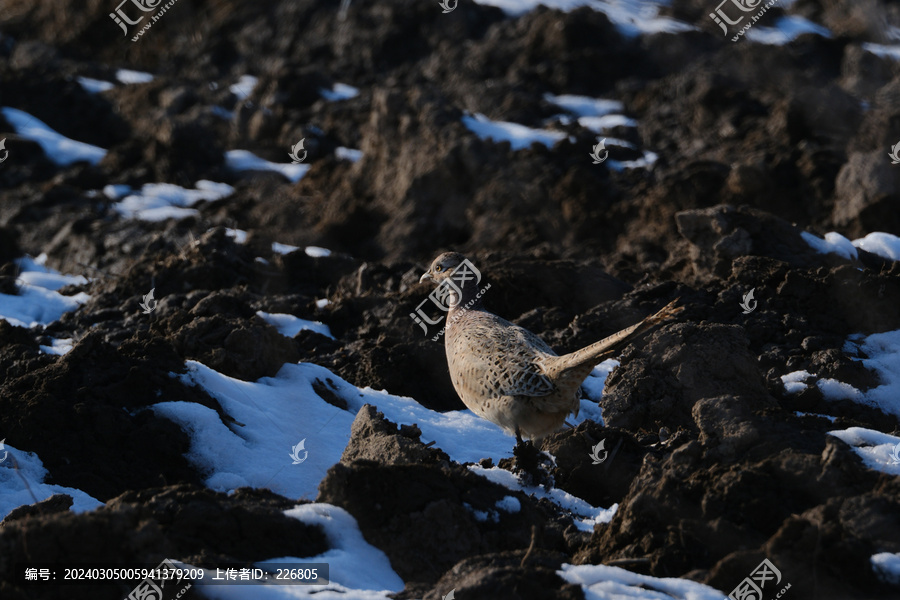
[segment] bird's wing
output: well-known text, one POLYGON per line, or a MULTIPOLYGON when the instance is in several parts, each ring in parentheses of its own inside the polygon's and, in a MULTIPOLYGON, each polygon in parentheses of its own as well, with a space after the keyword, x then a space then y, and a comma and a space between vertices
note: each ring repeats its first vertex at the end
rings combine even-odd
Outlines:
POLYGON ((466 323, 465 352, 470 360, 478 363, 476 369, 490 383, 492 388, 501 395, 538 397, 552 394, 557 389, 542 367, 542 359, 546 356, 555 356, 553 350, 534 334, 490 313, 471 314, 471 319, 466 323))

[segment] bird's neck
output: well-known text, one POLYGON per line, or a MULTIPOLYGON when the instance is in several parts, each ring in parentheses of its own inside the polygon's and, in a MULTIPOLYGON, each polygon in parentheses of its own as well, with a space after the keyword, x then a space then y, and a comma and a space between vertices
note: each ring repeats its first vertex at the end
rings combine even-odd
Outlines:
POLYGON ((458 302, 451 303, 448 315, 464 311, 481 309, 482 305, 482 300, 479 289, 476 285, 470 284, 460 289, 460 298, 458 302))

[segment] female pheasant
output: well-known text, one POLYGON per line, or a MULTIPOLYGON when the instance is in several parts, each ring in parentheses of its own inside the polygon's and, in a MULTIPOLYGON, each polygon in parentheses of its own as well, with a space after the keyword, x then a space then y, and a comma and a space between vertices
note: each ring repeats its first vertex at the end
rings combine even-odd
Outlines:
POLYGON ((535 334, 485 310, 482 306, 476 283, 463 279, 460 286, 447 281, 466 260, 460 253, 446 252, 437 257, 419 281, 431 280, 446 287, 448 311, 445 332, 445 346, 452 383, 464 404, 476 414, 515 434, 518 444, 522 444, 522 436, 535 441, 559 429, 570 413, 579 414, 579 387, 595 366, 623 344, 654 325, 680 312, 684 308, 675 306, 675 300, 653 315, 602 340, 569 354, 559 356, 535 334))

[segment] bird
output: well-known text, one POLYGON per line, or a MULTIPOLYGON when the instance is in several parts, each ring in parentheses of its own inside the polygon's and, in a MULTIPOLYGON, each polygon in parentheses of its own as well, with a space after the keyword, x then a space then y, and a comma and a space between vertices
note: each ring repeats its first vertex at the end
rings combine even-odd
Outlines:
POLYGON ((452 384, 463 403, 475 414, 494 423, 516 437, 517 448, 523 444, 523 436, 534 442, 560 429, 568 416, 579 412, 581 384, 597 364, 614 353, 616 349, 642 332, 682 311, 676 299, 654 314, 631 326, 574 352, 559 356, 536 334, 486 310, 476 283, 463 278, 451 279, 458 268, 465 263, 471 264, 461 253, 445 252, 436 257, 419 281, 446 285, 448 310, 445 331, 445 348, 452 384))

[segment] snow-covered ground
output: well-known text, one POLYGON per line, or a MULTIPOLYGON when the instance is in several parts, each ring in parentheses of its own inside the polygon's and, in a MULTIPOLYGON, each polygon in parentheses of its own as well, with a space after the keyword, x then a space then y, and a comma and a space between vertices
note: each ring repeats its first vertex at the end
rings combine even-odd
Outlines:
POLYGON ((45 266, 46 255, 42 255, 35 259, 26 257, 15 260, 20 272, 16 280, 19 295, 0 294, 0 318, 17 326, 30 328, 39 325, 47 325, 59 319, 63 313, 74 310, 89 300, 90 296, 82 292, 69 297, 59 294, 57 290, 69 284, 82 284, 88 281, 82 276, 64 275, 45 266))
POLYGON ((571 11, 584 5, 605 14, 624 36, 633 37, 641 34, 672 33, 694 30, 692 25, 667 17, 658 16, 660 7, 669 4, 664 1, 632 0, 475 0, 478 4, 494 6, 502 9, 507 15, 515 17, 535 9, 540 5, 564 11, 571 11))
POLYGON ((790 394, 798 393, 807 387, 813 379, 826 400, 849 400, 879 409, 887 414, 900 415, 900 329, 863 336, 859 335, 851 336, 844 345, 844 351, 852 355, 864 356, 867 358, 856 358, 867 368, 877 373, 880 384, 864 392, 844 382, 828 378, 816 379, 815 375, 805 371, 797 371, 781 376, 786 392, 790 394))
MULTIPOLYGON (((363 537, 354 518, 342 508, 322 503, 310 503, 285 511, 286 515, 308 524, 320 526, 328 539, 329 550, 315 557, 281 557, 260 562, 255 565, 272 573, 280 563, 328 563, 330 583, 326 585, 260 586, 201 585, 205 597, 221 600, 243 600, 251 597, 257 600, 313 597, 317 600, 389 600, 389 593, 401 591, 405 585, 403 581, 394 571, 387 556, 380 550, 368 544, 363 537)), ((205 571, 205 579, 209 580, 216 575, 213 571, 205 571)))
POLYGON ((154 76, 149 73, 134 70, 124 69, 119 69, 116 73, 116 77, 122 84, 138 84, 147 83, 153 80, 154 76))
POLYGON ((232 150, 226 152, 225 161, 228 168, 234 171, 273 171, 281 174, 294 184, 306 174, 310 167, 308 164, 282 163, 274 163, 261 158, 246 150, 232 150))
POLYGON ((303 320, 293 315, 281 313, 268 313, 258 310, 256 314, 268 323, 274 326, 282 335, 293 338, 299 331, 306 330, 310 330, 325 336, 333 338, 328 326, 323 323, 316 321, 303 320))
POLYGON ((77 489, 44 483, 48 473, 36 453, 22 451, 6 443, 3 451, 0 451, 0 478, 0 521, 17 507, 44 500, 55 494, 67 494, 73 497, 74 502, 72 508, 73 512, 83 512, 100 507, 104 503, 77 489))
POLYGON ((496 142, 508 141, 513 151, 530 147, 533 143, 541 143, 549 148, 567 136, 561 132, 538 129, 515 123, 502 121, 493 121, 481 114, 476 114, 472 116, 466 115, 462 117, 463 124, 481 139, 496 142))
POLYGON ((348 148, 341 146, 336 148, 334 153, 336 158, 340 160, 346 160, 353 163, 357 162, 361 159, 363 154, 361 150, 348 148))
POLYGON ((829 434, 840 439, 852 447, 868 468, 895 475, 900 475, 900 437, 861 427, 853 427, 843 430, 830 431, 829 434))
POLYGON ((342 83, 335 83, 330 90, 324 88, 319 90, 320 95, 328 101, 338 101, 350 99, 358 95, 360 90, 350 85, 342 83))
POLYGON ((86 77, 77 77, 77 81, 82 87, 82 88, 91 93, 101 93, 114 88, 116 85, 108 81, 95 79, 86 77))
POLYGON ((229 91, 236 97, 238 101, 242 101, 251 95, 258 83, 258 78, 249 74, 245 74, 240 76, 237 82, 229 86, 229 91))
MULTIPOLYGON (((617 507, 596 507, 559 489, 527 488, 512 473, 496 468, 485 469, 477 464, 481 458, 509 458, 515 441, 506 431, 466 410, 440 413, 427 409, 414 400, 350 384, 327 369, 310 363, 285 364, 275 376, 248 382, 226 376, 198 362, 187 361, 187 373, 173 376, 187 386, 198 385, 212 395, 230 418, 227 425, 215 411, 197 403, 161 402, 150 409, 180 425, 192 440, 187 458, 203 475, 208 488, 228 492, 242 486, 268 488, 287 497, 313 499, 327 470, 338 461, 349 439, 352 421, 363 404, 372 404, 395 424, 418 424, 425 442, 433 441, 455 461, 469 464, 470 471, 508 488, 554 502, 572 516, 574 526, 586 531, 613 518, 617 507), (324 400, 313 387, 324 384, 347 403, 346 411, 324 400)), ((381 551, 365 543, 353 518, 340 508, 311 503, 285 512, 292 517, 324 526, 331 548, 319 558, 282 557, 259 564, 269 566, 278 562, 329 562, 331 582, 323 586, 255 586, 252 598, 384 598, 404 586, 381 551)), ((700 600, 724 597, 719 591, 687 580, 648 577, 614 567, 593 565, 563 566, 559 575, 583 588, 587 598, 627 598, 654 600, 668 594, 677 598, 700 600)), ((0 317, 28 324, 51 322, 80 305, 76 299, 62 300, 56 290, 69 283, 86 283, 83 277, 62 275, 44 267, 42 259, 20 259, 20 286, 41 292, 31 298, 26 315, 17 296, 0 296, 0 317)), ((0 465, 0 518, 17 506, 42 500, 56 492, 74 496, 76 511, 90 510, 102 504, 82 491, 44 484, 47 475, 38 457, 7 445, 10 457, 0 465)), ((854 336, 845 347, 846 352, 865 351, 864 365, 878 372, 883 384, 856 398, 891 412, 900 409, 900 330, 867 336, 854 336)), ((853 428, 830 432, 852 446, 868 467, 900 475, 899 438, 872 430, 853 428)), ((599 404, 607 376, 619 363, 609 359, 596 368, 583 384, 588 398, 583 401, 575 425, 588 418, 603 423, 599 404)), ((327 325, 284 314, 258 312, 259 316, 290 337, 306 327, 330 335, 327 325)), ((873 570, 888 579, 897 572, 895 555, 883 553, 872 556, 873 570)), ((228 599, 249 596, 243 586, 208 586, 203 588, 207 597, 228 599)), ((500 511, 515 512, 521 507, 511 495, 475 517, 486 520, 497 518, 500 511)), ((805 372, 784 376, 785 385, 805 386, 816 376, 805 372)), ((43 350, 64 352, 72 343, 68 340, 55 340, 43 350)), ((130 187, 107 189, 110 198, 128 196, 130 187)), ((823 379, 815 382, 824 390, 840 391, 840 386, 823 379)), ((229 230, 237 242, 246 242, 246 231, 229 230)), ((328 255, 327 249, 306 247, 309 255, 328 255)))
POLYGON ((873 232, 852 241, 837 232, 827 232, 824 239, 805 231, 800 234, 810 247, 823 254, 833 253, 849 260, 858 258, 857 248, 880 256, 890 260, 900 260, 900 237, 892 234, 881 232, 873 232))
POLYGON ((102 148, 74 140, 63 136, 35 117, 21 110, 9 107, 2 107, 0 111, 5 119, 13 128, 20 137, 34 141, 40 145, 47 158, 59 166, 67 166, 76 162, 83 161, 96 165, 103 159, 107 151, 102 148))
MULTIPOLYGON (((237 229, 226 228, 226 235, 234 239, 236 243, 241 244, 246 243, 247 237, 247 232, 243 230, 237 229)), ((273 242, 271 247, 273 252, 281 254, 288 254, 300 249, 300 247, 277 242, 273 242)), ((311 257, 325 257, 331 254, 330 250, 316 246, 308 246, 303 249, 307 255, 311 257)))
MULTIPOLYGON (((808 33, 813 33, 828 38, 832 37, 830 31, 825 27, 817 24, 804 17, 797 15, 788 15, 776 19, 772 16, 773 26, 761 26, 759 22, 746 32, 746 37, 753 42, 771 45, 784 45, 794 40, 801 35, 808 33)), ((760 21, 769 21, 764 14, 760 21)))
POLYGON ((103 191, 104 195, 113 200, 123 198, 113 207, 122 217, 149 221, 160 221, 170 218, 179 218, 199 214, 197 210, 189 207, 201 201, 214 201, 228 196, 234 193, 234 188, 226 184, 203 180, 195 182, 195 189, 191 190, 171 183, 145 183, 140 190, 133 190, 127 186, 106 186, 103 191))
POLYGON ((873 555, 870 559, 873 570, 878 578, 887 583, 895 585, 900 585, 900 553, 894 553, 884 552, 873 555))
POLYGON ((579 565, 563 564, 557 574, 569 583, 580 585, 584 591, 586 600, 724 600, 725 594, 711 587, 690 580, 677 578, 660 578, 634 573, 619 567, 600 565, 579 565))

